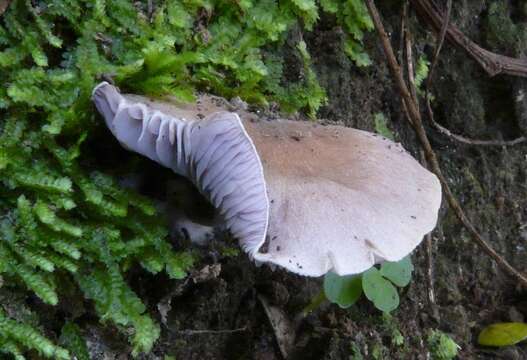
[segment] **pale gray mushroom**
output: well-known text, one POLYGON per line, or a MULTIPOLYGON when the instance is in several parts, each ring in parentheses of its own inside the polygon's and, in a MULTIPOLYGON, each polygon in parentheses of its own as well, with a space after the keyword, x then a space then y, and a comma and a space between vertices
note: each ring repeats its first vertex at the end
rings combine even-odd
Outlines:
POLYGON ((282 120, 266 121, 244 112, 236 113, 226 111, 210 97, 201 97, 196 106, 156 101, 134 95, 121 95, 115 87, 105 82, 94 88, 93 99, 109 128, 122 145, 155 161, 188 178, 217 210, 219 217, 248 254, 257 261, 276 264, 296 273, 309 276, 320 276, 331 270, 341 275, 359 273, 382 261, 397 261, 410 253, 435 226, 441 201, 441 188, 438 179, 421 165, 398 144, 378 135, 359 130, 337 126, 322 126, 308 122, 282 120))

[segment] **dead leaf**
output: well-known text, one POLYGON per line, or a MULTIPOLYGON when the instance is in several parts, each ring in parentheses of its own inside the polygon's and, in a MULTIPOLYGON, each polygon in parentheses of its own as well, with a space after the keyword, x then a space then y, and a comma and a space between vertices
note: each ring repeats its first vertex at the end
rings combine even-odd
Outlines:
POLYGON ((275 306, 270 305, 267 299, 262 295, 258 294, 258 298, 264 309, 272 327, 281 353, 284 359, 287 359, 294 346, 295 342, 296 333, 292 323, 281 309, 275 306))

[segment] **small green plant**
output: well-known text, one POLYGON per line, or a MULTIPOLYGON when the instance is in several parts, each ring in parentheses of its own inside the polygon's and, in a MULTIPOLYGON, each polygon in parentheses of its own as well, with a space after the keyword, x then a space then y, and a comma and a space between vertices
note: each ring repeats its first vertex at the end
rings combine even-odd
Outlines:
POLYGON ((429 71, 430 63, 425 55, 423 55, 419 57, 416 67, 415 74, 415 86, 419 95, 424 95, 424 91, 423 86, 425 80, 427 79, 429 71))
POLYGON ((361 274, 356 275, 340 276, 332 272, 328 272, 324 278, 324 293, 327 299, 343 308, 348 308, 358 301, 363 292, 362 285, 362 278, 361 274))
POLYGON ((450 337, 446 334, 438 330, 432 330, 429 334, 427 340, 429 348, 430 353, 433 360, 449 360, 454 359, 457 355, 460 348, 458 344, 450 337))
POLYGON ((382 360, 386 358, 387 354, 387 348, 379 341, 375 341, 371 344, 370 348, 371 354, 372 359, 377 360, 382 360))
POLYGON ((331 272, 327 274, 324 279, 324 292, 327 299, 343 308, 348 308, 358 301, 363 293, 379 310, 389 313, 398 307, 399 303, 399 296, 395 286, 404 287, 409 284, 413 270, 413 266, 409 257, 406 257, 397 262, 385 262, 378 268, 374 266, 362 274, 346 276, 339 276, 331 272))
POLYGON ((388 313, 382 313, 382 326, 389 335, 390 336, 392 345, 400 347, 403 346, 405 341, 404 337, 400 331, 397 323, 394 317, 393 317, 388 313))

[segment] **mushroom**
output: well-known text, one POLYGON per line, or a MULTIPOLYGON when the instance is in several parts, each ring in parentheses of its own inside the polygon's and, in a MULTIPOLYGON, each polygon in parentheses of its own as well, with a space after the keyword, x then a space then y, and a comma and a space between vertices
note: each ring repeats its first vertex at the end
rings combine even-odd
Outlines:
POLYGON ((156 101, 136 95, 121 95, 113 85, 103 82, 93 90, 93 101, 111 131, 124 147, 144 155, 190 180, 204 197, 216 208, 219 217, 250 257, 258 261, 275 264, 301 275, 319 276, 331 271, 344 275, 359 273, 382 261, 397 261, 410 253, 435 226, 441 201, 441 188, 438 179, 421 165, 398 144, 376 134, 340 126, 322 126, 310 122, 283 120, 263 121, 250 113, 225 111, 225 105, 208 96, 201 96, 195 105, 156 101))

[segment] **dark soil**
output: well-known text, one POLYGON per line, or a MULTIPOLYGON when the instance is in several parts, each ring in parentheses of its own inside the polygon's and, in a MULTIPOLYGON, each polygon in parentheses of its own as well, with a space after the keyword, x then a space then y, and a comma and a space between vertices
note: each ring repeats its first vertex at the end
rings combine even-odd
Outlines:
MULTIPOLYGON (((432 329, 439 329, 451 335, 461 348, 459 357, 463 359, 527 359, 527 347, 523 345, 498 350, 486 349, 476 345, 477 334, 485 325, 500 321, 523 321, 527 314, 527 291, 504 273, 474 243, 445 204, 439 224, 433 235, 433 275, 429 277, 425 244, 421 245, 412 257, 416 269, 411 285, 401 292, 401 304, 390 319, 385 318, 365 299, 347 311, 325 303, 305 319, 298 328, 296 346, 292 359, 361 359, 360 352, 365 359, 430 359, 427 335, 432 329), (433 284, 434 302, 430 301, 428 291, 429 283, 433 284), (397 330, 402 334, 405 343, 397 345, 397 330)), ((215 263, 222 270, 218 273, 196 274, 196 280, 172 281, 162 277, 144 278, 145 274, 132 276, 134 287, 148 304, 152 315, 159 319, 158 303, 172 299, 161 337, 151 359, 171 355, 178 359, 280 359, 281 355, 272 329, 257 295, 262 294, 292 318, 320 292, 321 280, 301 277, 283 271, 253 266, 244 254, 226 256, 218 249, 222 242, 216 241, 209 248, 199 250, 204 256, 198 269, 215 263)), ((445 137, 429 127, 428 134, 453 189, 470 218, 495 249, 519 269, 526 272, 527 242, 527 183, 526 144, 508 148, 465 146, 445 137)), ((374 130, 373 114, 383 112, 397 140, 416 156, 420 157, 420 150, 410 127, 403 116, 400 102, 384 62, 384 58, 375 33, 368 34, 365 43, 374 65, 357 69, 341 51, 342 34, 331 18, 323 18, 313 33, 302 34, 313 57, 317 74, 329 97, 329 103, 320 113, 321 118, 366 130, 374 130)), ((526 83, 514 78, 502 76, 490 78, 464 52, 446 43, 436 73, 433 91, 435 98, 433 105, 438 122, 457 133, 481 139, 516 138, 527 128, 526 106, 517 99, 527 91, 526 83)), ((453 22, 475 41, 492 50, 512 49, 512 56, 526 55, 518 36, 506 37, 508 29, 491 26, 489 7, 493 1, 469 0, 454 3, 453 22)), ((99 355, 118 358, 127 348, 125 339, 108 341, 117 333, 110 329, 102 330, 94 321, 89 333, 91 350, 99 355)), ((416 56, 427 55, 430 60, 435 38, 429 28, 412 14, 411 28, 414 35, 416 56)), ((401 3, 393 1, 378 1, 394 46, 398 50, 401 3)), ((503 1, 504 17, 515 21, 514 25, 524 27, 525 14, 520 1, 503 1)))

